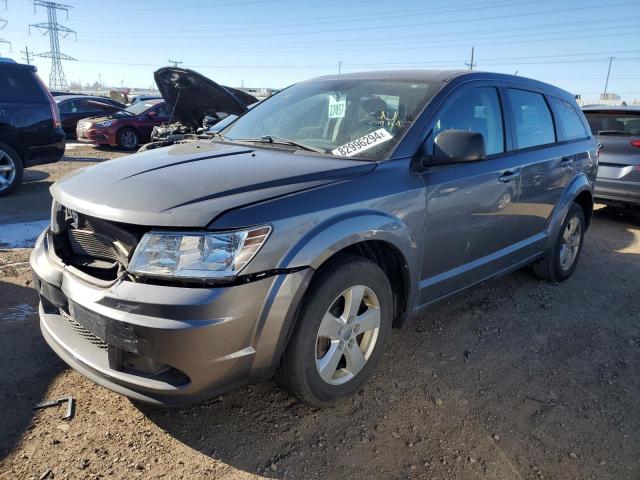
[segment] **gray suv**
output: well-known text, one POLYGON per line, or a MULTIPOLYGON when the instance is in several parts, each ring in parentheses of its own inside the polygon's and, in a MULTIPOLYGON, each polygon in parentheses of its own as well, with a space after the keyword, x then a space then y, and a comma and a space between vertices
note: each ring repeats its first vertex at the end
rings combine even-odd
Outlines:
POLYGON ((148 403, 177 404, 211 397, 240 384, 274 376, 296 397, 323 408, 361 388, 379 361, 391 329, 438 300, 484 280, 532 264, 535 274, 554 283, 567 279, 575 270, 592 213, 594 183, 597 172, 597 144, 572 96, 556 87, 520 77, 465 71, 404 71, 365 73, 323 77, 296 84, 261 103, 214 136, 141 153, 77 171, 54 184, 51 225, 40 237, 30 259, 40 300, 41 329, 49 345, 74 369, 109 389, 148 403))

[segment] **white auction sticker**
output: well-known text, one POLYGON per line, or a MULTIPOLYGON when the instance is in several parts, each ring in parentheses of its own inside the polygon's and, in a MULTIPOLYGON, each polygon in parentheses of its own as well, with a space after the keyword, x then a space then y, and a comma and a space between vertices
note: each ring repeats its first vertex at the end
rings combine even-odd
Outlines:
POLYGON ((328 118, 344 118, 346 111, 346 97, 344 94, 341 99, 336 98, 333 94, 329 96, 328 114, 328 118))
POLYGON ((335 149, 330 152, 334 155, 349 157, 354 156, 361 152, 369 149, 379 144, 383 143, 392 139, 393 137, 386 129, 382 128, 377 130, 345 144, 335 149))

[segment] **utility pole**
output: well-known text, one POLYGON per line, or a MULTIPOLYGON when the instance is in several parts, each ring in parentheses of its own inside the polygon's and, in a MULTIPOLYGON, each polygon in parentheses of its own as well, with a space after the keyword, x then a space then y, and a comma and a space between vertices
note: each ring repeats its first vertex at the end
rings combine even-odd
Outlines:
MULTIPOLYGON (((6 26, 8 22, 7 20, 1 17, 0 18, 0 30, 3 30, 6 26)), ((9 45, 9 51, 11 51, 11 42, 7 40, 0 38, 0 44, 4 43, 9 45)), ((7 0, 4 0, 5 7, 5 11, 7 8, 7 0)))
POLYGON ((43 58, 51 58, 51 70, 49 78, 49 86, 51 89, 68 90, 68 86, 62 66, 62 60, 66 60, 75 61, 76 59, 60 52, 59 41, 60 36, 65 38, 72 33, 77 38, 76 32, 62 25, 57 22, 57 11, 60 10, 66 12, 68 20, 68 12, 72 7, 68 5, 42 0, 34 0, 34 14, 38 5, 47 9, 48 22, 29 25, 29 34, 32 26, 44 35, 48 34, 50 41, 50 51, 34 55, 43 58))
POLYGON ((180 61, 177 61, 169 59, 168 62, 168 63, 172 64, 174 68, 176 68, 184 62, 180 61))
POLYGON ((23 60, 25 60, 27 64, 31 64, 31 61, 33 56, 33 52, 29 50, 27 46, 25 46, 25 49, 20 52, 23 54, 23 60))
POLYGON ((341 67, 343 62, 341 61, 339 61, 338 64, 338 75, 342 74, 341 73, 341 67))
POLYGON ((615 57, 609 57, 609 63, 604 90, 603 96, 604 95, 608 94, 607 93, 608 86, 610 75, 612 64, 612 62, 615 57))
POLYGON ((473 70, 474 66, 476 66, 476 63, 474 63, 474 47, 472 47, 471 52, 471 56, 470 61, 469 63, 465 63, 465 65, 467 65, 469 70, 473 70))

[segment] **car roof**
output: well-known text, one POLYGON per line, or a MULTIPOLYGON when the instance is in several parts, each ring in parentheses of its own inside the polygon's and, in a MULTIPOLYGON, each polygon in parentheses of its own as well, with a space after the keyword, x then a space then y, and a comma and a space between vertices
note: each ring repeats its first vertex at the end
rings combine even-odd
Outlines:
POLYGON ((640 106, 611 105, 597 104, 599 105, 589 105, 582 107, 582 110, 586 112, 593 111, 605 111, 628 112, 640 112, 640 106))
POLYGON ((99 100, 112 101, 111 99, 104 97, 95 96, 91 96, 79 94, 73 94, 69 95, 59 95, 54 98, 57 103, 65 101, 74 99, 93 100, 99 100))
POLYGON ((574 100, 574 96, 570 93, 555 86, 533 79, 521 76, 473 70, 394 70, 361 72, 322 76, 314 78, 308 81, 351 79, 374 80, 411 81, 427 81, 445 84, 456 79, 473 80, 505 81, 514 83, 531 88, 543 90, 548 93, 553 93, 561 97, 574 100))
POLYGON ((154 105, 156 105, 160 103, 164 103, 164 99, 161 97, 159 98, 155 99, 149 99, 143 100, 137 103, 148 103, 154 105))

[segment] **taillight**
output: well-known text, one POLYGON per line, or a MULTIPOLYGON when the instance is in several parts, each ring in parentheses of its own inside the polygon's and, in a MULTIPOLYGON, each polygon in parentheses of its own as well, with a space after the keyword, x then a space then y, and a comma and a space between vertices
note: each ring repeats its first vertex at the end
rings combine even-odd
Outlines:
POLYGON ((632 146, 639 148, 640 148, 640 140, 633 140, 630 142, 632 146))
POLYGON ((49 90, 40 77, 34 72, 34 74, 44 91, 47 97, 49 104, 51 112, 53 123, 53 128, 61 128, 61 120, 58 107, 54 99, 49 90))

